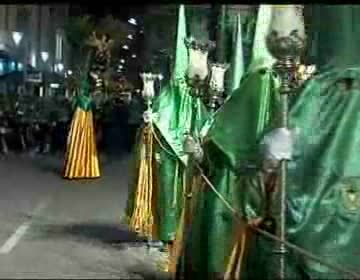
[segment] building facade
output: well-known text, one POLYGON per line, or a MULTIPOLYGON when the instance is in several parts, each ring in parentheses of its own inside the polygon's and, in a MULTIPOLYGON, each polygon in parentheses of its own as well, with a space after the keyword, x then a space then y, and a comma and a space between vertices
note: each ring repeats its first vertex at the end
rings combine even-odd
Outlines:
MULTIPOLYGON (((0 52, 6 55, 7 59, 0 60, 0 76, 5 75, 15 70, 27 72, 30 68, 34 72, 51 73, 56 72, 60 75, 65 74, 68 56, 66 43, 64 37, 64 26, 67 20, 69 13, 69 5, 58 4, 44 5, 0 5, 0 52), (25 64, 28 67, 24 68, 25 64)), ((31 76, 29 72, 29 77, 24 77, 25 82, 31 76)))

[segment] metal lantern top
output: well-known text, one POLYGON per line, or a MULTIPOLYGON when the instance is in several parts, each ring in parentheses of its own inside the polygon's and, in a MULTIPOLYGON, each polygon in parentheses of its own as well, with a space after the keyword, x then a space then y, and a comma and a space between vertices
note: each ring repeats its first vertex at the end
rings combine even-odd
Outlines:
POLYGON ((213 49, 215 48, 215 43, 211 41, 206 41, 204 42, 196 39, 192 37, 187 37, 189 38, 185 38, 184 41, 185 45, 188 49, 199 50, 203 52, 209 52, 213 49))
POLYGON ((305 33, 304 20, 302 12, 302 7, 298 5, 283 5, 279 6, 273 5, 272 19, 266 41, 269 52, 277 59, 282 59, 290 57, 299 57, 305 48, 305 43, 306 37, 305 33))
POLYGON ((209 72, 208 61, 208 56, 209 52, 214 46, 213 42, 209 41, 204 42, 197 40, 192 37, 188 37, 190 38, 185 38, 185 44, 188 49, 189 57, 189 62, 186 74, 187 83, 195 89, 203 88, 207 82, 209 72))

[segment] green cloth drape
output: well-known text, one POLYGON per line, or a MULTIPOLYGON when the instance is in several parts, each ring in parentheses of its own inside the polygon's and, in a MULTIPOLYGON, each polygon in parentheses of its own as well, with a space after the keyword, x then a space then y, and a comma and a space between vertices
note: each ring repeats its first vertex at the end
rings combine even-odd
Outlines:
MULTIPOLYGON (((244 76, 239 89, 235 90, 227 101, 215 115, 212 125, 209 129, 204 150, 206 161, 204 168, 207 175, 220 194, 236 208, 240 209, 242 194, 238 185, 238 172, 241 166, 246 164, 248 160, 257 158, 256 144, 258 140, 277 115, 277 94, 278 82, 270 68, 273 58, 264 49, 266 33, 269 27, 271 16, 271 5, 261 5, 259 11, 254 44, 255 48, 252 53, 253 60, 251 66, 251 71, 244 76)), ((196 203, 191 230, 187 237, 186 250, 186 259, 182 258, 179 264, 179 271, 185 271, 185 276, 212 277, 220 277, 224 274, 234 241, 235 221, 233 216, 220 199, 210 190, 202 190, 195 199, 196 203)))
POLYGON ((154 112, 160 112, 155 116, 154 125, 161 138, 162 145, 155 144, 158 160, 157 164, 159 189, 157 193, 157 200, 156 207, 158 216, 160 239, 166 241, 174 240, 183 205, 183 193, 184 189, 183 174, 187 164, 187 155, 184 153, 183 146, 186 134, 189 132, 192 118, 194 118, 195 128, 195 135, 199 136, 202 128, 208 118, 206 109, 200 99, 192 97, 190 93, 191 89, 187 86, 185 80, 183 79, 175 82, 164 90, 154 106, 154 112), (178 165, 179 170, 175 171, 178 165))
MULTIPOLYGON (((358 43, 360 35, 360 7, 352 5, 322 6, 314 6, 313 15, 313 24, 309 26, 309 31, 315 33, 318 39, 316 60, 323 73, 308 83, 297 99, 290 112, 290 127, 298 129, 294 150, 294 157, 288 168, 287 203, 288 207, 287 218, 287 237, 289 241, 319 256, 328 262, 337 264, 360 274, 360 259, 357 254, 360 242, 360 160, 357 153, 360 140, 360 124, 358 116, 360 109, 360 65, 358 43)), ((252 244, 243 279, 273 279, 276 268, 271 250, 274 243, 259 236, 252 244)), ((293 252, 287 256, 287 277, 293 279, 345 279, 349 277, 293 252)), ((262 201, 259 185, 250 184, 250 177, 242 186, 253 190, 244 203, 243 207, 248 216, 260 216, 262 201)))
MULTIPOLYGON (((241 191, 237 186, 238 169, 242 164, 246 164, 245 159, 254 158, 257 139, 263 134, 269 124, 276 115, 275 111, 277 100, 277 82, 271 70, 264 68, 247 75, 244 79, 239 89, 233 93, 231 97, 220 110, 216 116, 214 122, 207 135, 204 149, 207 160, 205 166, 208 176, 218 192, 236 208, 240 209, 241 191)), ((232 249, 235 220, 231 213, 211 190, 204 190, 197 195, 191 233, 187 237, 186 249, 188 258, 178 267, 185 267, 186 273, 202 277, 210 277, 210 275, 222 275, 225 271, 228 259, 232 249)))

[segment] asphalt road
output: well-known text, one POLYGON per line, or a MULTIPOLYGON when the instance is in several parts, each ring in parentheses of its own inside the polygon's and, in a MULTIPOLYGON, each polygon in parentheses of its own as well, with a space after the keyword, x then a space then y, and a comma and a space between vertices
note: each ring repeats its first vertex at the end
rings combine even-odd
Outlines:
POLYGON ((45 156, 31 157, 27 155, 15 156, 0 160, 0 278, 93 278, 136 279, 162 279, 166 276, 156 272, 156 261, 162 256, 155 252, 149 252, 142 243, 120 223, 126 202, 128 189, 129 167, 129 156, 119 159, 102 158, 103 175, 101 179, 81 182, 63 180, 60 175, 62 160, 59 156, 45 156))

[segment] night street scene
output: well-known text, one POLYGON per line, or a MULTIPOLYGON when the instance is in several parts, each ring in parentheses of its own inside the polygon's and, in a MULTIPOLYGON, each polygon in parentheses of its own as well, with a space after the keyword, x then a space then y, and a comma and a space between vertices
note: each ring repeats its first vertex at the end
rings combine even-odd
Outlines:
POLYGON ((95 6, 65 3, 59 4, 0 4, 0 279, 189 279, 240 280, 360 279, 360 118, 360 5, 310 5, 151 4, 107 4, 95 6))

